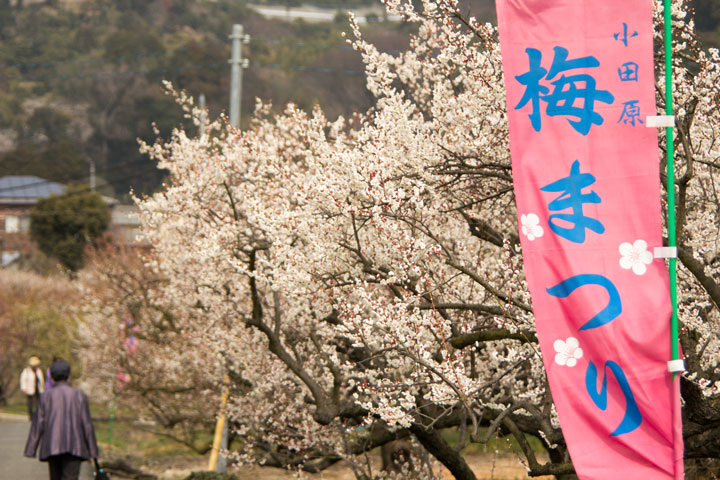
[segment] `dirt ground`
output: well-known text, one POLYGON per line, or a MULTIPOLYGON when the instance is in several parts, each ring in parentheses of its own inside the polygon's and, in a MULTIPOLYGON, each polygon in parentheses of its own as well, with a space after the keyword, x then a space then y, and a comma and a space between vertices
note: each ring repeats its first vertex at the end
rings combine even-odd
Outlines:
MULTIPOLYGON (((525 469, 516 456, 503 455, 499 456, 478 453, 469 455, 467 459, 479 480, 516 480, 529 478, 525 469)), ((180 457, 170 461, 158 460, 143 466, 143 470, 158 475, 159 480, 182 480, 194 470, 204 470, 207 465, 207 459, 196 457, 180 457)), ((246 466, 232 472, 241 480, 286 480, 299 478, 295 473, 270 467, 246 466)), ((318 474, 303 473, 301 478, 308 480, 356 480, 347 464, 339 463, 318 474)), ((452 476, 446 469, 438 472, 440 480, 452 480, 452 476)), ((379 459, 373 459, 374 468, 379 468, 379 459)), ((545 480, 553 477, 535 477, 545 480)))

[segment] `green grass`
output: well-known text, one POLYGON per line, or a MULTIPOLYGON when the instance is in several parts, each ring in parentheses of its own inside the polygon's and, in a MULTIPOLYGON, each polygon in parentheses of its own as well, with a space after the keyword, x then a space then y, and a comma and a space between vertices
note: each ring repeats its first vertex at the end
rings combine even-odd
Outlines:
MULTIPOLYGON (((152 458, 174 456, 189 456, 198 454, 192 448, 167 436, 152 432, 145 428, 134 425, 126 416, 121 416, 119 419, 115 419, 112 424, 112 438, 110 434, 110 420, 106 417, 93 420, 97 439, 101 447, 113 452, 138 456, 145 458, 152 458)), ((195 444, 201 445, 212 441, 212 433, 200 433, 195 444)))
MULTIPOLYGON (((137 417, 136 413, 125 409, 117 409, 112 425, 112 439, 110 435, 110 416, 112 408, 110 404, 91 402, 90 406, 96 437, 101 450, 118 454, 124 454, 147 458, 193 455, 197 453, 189 447, 166 436, 151 432, 133 425, 129 420, 137 417)), ((24 398, 13 398, 8 405, 0 407, 0 413, 27 415, 27 406, 24 398)), ((197 442, 198 445, 212 441, 212 432, 198 434, 197 442)))
MULTIPOLYGON (((493 434, 487 443, 470 443, 463 449, 463 453, 493 453, 496 451, 500 454, 514 454, 522 451, 516 439, 513 435, 507 435, 503 437, 499 437, 493 434)), ((459 440, 459 433, 457 429, 447 429, 443 431, 443 438, 451 445, 456 445, 459 440)), ((541 441, 535 437, 526 435, 527 440, 532 449, 536 453, 544 453, 545 451, 541 441)), ((487 429, 483 427, 479 429, 478 437, 482 438, 485 436, 487 429)))
MULTIPOLYGON (((120 454, 127 454, 147 458, 152 458, 174 456, 186 456, 196 454, 191 448, 165 436, 149 432, 132 425, 127 419, 136 417, 133 412, 121 409, 115 412, 115 419, 113 423, 112 439, 110 439, 110 418, 111 405, 107 404, 91 403, 91 413, 94 419, 94 424, 97 440, 103 450, 120 454)), ((516 439, 511 435, 499 438, 494 434, 486 444, 476 443, 471 443, 462 451, 466 454, 477 453, 495 453, 513 455, 522 451, 516 439)), ((0 407, 0 412, 26 415, 26 405, 24 401, 17 400, 4 407, 0 407)), ((457 429, 447 429, 442 432, 445 440, 453 446, 458 443, 459 437, 457 429)), ((526 437, 534 452, 539 453, 545 452, 540 440, 531 436, 526 437)), ((212 438, 212 432, 198 434, 197 444, 210 442, 212 438)), ((487 429, 481 428, 478 436, 483 437, 487 429)))
POLYGON ((27 405, 25 400, 21 400, 11 399, 11 401, 8 405, 0 407, 0 413, 16 414, 27 415, 27 405))

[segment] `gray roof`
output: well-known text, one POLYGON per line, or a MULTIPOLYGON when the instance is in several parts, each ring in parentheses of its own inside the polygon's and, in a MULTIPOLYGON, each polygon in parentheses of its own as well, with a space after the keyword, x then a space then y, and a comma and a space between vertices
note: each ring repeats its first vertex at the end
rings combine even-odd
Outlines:
POLYGON ((46 198, 53 194, 60 194, 64 192, 66 186, 34 176, 6 176, 0 178, 0 199, 35 199, 46 198))

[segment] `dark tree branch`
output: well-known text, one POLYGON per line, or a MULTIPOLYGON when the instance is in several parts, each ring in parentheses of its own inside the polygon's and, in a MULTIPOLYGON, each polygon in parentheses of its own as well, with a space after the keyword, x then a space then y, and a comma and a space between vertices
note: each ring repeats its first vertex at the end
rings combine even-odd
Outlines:
POLYGON ((433 428, 428 428, 422 425, 414 424, 409 429, 428 452, 429 452, 449 470, 457 480, 476 480, 476 476, 461 454, 453 449, 443 438, 437 429, 433 428))
POLYGON ((474 272, 468 268, 452 260, 448 260, 446 263, 456 269, 469 276, 474 281, 482 286, 491 294, 502 301, 513 305, 529 313, 532 313, 532 308, 520 301, 506 295, 500 292, 474 272))
POLYGON ((537 338, 534 332, 526 331, 511 332, 504 329, 497 328, 495 329, 489 329, 456 336, 450 338, 450 343, 454 348, 461 349, 479 342, 509 339, 517 340, 523 343, 537 343, 537 338))
POLYGON ((263 322, 262 302, 259 294, 254 276, 256 257, 256 253, 254 249, 250 254, 250 274, 249 281, 253 307, 252 316, 248 323, 262 332, 267 337, 269 350, 277 356, 307 387, 313 396, 316 406, 314 418, 320 425, 327 425, 337 416, 337 409, 330 399, 328 395, 309 373, 300 365, 284 347, 280 338, 273 329, 263 322))
POLYGON ((424 303, 413 306, 416 308, 423 310, 467 310, 479 312, 497 316, 503 316, 505 312, 498 306, 479 304, 453 303, 424 303))
POLYGON ((714 279, 705 273, 704 265, 693 256, 691 251, 683 247, 678 247, 678 258, 683 264, 693 275, 707 293, 716 308, 720 309, 720 287, 714 279))

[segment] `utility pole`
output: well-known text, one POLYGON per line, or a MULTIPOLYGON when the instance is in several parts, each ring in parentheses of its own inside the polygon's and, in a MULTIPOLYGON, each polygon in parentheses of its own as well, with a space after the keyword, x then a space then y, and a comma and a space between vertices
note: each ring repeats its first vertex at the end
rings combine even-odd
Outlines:
MULTIPOLYGON (((230 60, 231 70, 229 117, 231 127, 240 128, 241 111, 242 69, 248 67, 248 61, 242 57, 242 43, 249 43, 250 37, 244 34, 242 25, 234 23, 230 37, 232 41, 232 51, 230 60)), ((221 410, 218 417, 208 470, 224 473, 227 467, 225 456, 222 452, 227 450, 228 442, 228 423, 223 411, 227 403, 229 378, 226 373, 223 379, 223 390, 221 404, 221 410)), ((201 106, 204 107, 204 96, 200 96, 201 106)))
MULTIPOLYGON (((228 423, 227 419, 225 417, 223 424, 222 434, 220 447, 221 451, 220 451, 218 456, 217 463, 216 472, 221 473, 225 473, 227 469, 227 460, 225 455, 223 452, 227 451, 228 445, 228 436, 229 432, 228 423)), ((227 395, 227 392, 224 394, 227 395)))
POLYGON ((199 107, 202 111, 200 121, 200 129, 199 136, 201 140, 205 137, 207 125, 206 104, 206 100, 205 95, 201 93, 198 100, 199 107))
POLYGON ((90 186, 91 192, 95 192, 96 188, 95 160, 91 160, 90 163, 90 186))
POLYGON ((228 389, 229 377, 226 373, 223 378, 223 385, 221 399, 220 411, 218 415, 211 454, 208 466, 208 470, 220 473, 225 473, 227 468, 225 455, 221 452, 227 450, 228 427, 224 411, 227 404, 229 394, 228 389))
POLYGON ((239 24, 233 24, 232 33, 229 38, 232 40, 232 55, 230 60, 231 68, 230 103, 229 113, 231 127, 240 128, 241 110, 242 74, 242 69, 248 66, 247 59, 243 59, 242 54, 242 43, 249 43, 249 36, 243 34, 243 27, 239 24))

